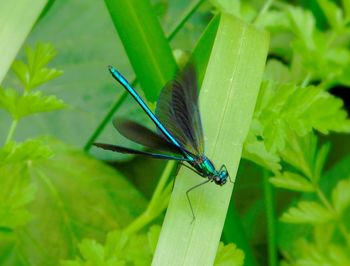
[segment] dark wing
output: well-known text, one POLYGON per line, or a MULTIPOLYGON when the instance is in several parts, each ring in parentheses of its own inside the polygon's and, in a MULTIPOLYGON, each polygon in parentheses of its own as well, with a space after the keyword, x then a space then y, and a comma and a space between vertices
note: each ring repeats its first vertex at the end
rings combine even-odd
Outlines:
POLYGON ((141 151, 128 148, 115 145, 100 143, 93 143, 94 146, 98 147, 103 149, 126 154, 133 154, 146 156, 158 159, 174 160, 183 161, 189 161, 185 158, 168 155, 162 154, 158 154, 141 151))
POLYGON ((204 147, 203 132, 198 105, 198 89, 195 71, 193 64, 189 64, 174 81, 169 82, 164 88, 160 95, 158 102, 157 101, 156 115, 163 124, 168 130, 181 144, 184 148, 194 154, 204 154, 204 147))
POLYGON ((113 124, 120 134, 129 139, 137 143, 153 149, 158 150, 166 151, 174 153, 181 153, 177 147, 160 136, 142 125, 130 120, 123 119, 117 118, 119 119, 114 119, 113 124))

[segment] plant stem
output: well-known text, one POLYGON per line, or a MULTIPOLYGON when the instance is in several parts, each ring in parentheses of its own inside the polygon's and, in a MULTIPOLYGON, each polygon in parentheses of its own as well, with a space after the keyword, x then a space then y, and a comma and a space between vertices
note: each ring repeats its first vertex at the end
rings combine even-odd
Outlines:
POLYGON ((244 266, 254 266, 258 265, 252 249, 246 234, 246 231, 242 223, 241 218, 237 212, 234 201, 232 196, 230 203, 226 218, 224 227, 222 235, 222 240, 226 243, 236 243, 237 247, 243 250, 244 254, 244 266))
MULTIPOLYGON (((122 104, 125 100, 128 94, 125 90, 119 99, 118 99, 109 111, 97 128, 93 133, 85 145, 84 148, 85 151, 88 151, 91 147, 94 142, 100 134, 112 117, 114 115, 115 111, 119 109, 122 104)), ((132 82, 132 86, 136 83, 136 79, 132 82)))
POLYGON ((170 176, 172 172, 174 167, 175 167, 176 163, 175 161, 169 161, 166 166, 158 183, 154 193, 153 194, 150 202, 148 206, 148 209, 154 209, 158 204, 159 206, 159 200, 165 194, 163 194, 165 190, 164 187, 165 187, 170 176))
POLYGON ((322 191, 320 189, 317 185, 316 188, 316 193, 320 200, 325 206, 327 208, 332 212, 335 213, 335 211, 333 207, 329 202, 322 191))
POLYGON ((10 127, 8 134, 5 141, 5 144, 9 143, 12 139, 18 123, 18 120, 13 120, 10 127))
POLYGON ((148 206, 146 210, 138 217, 128 226, 124 230, 125 233, 130 234, 136 233, 144 227, 159 215, 166 207, 170 197, 170 189, 168 189, 167 182, 172 173, 173 169, 176 164, 173 160, 166 165, 166 166, 159 181, 148 206))
POLYGON ((303 88, 307 86, 310 81, 312 77, 312 74, 310 73, 308 73, 305 77, 301 84, 302 89, 303 88))
POLYGON ((265 205, 266 213, 267 224, 268 238, 268 261, 269 261, 268 265, 273 266, 277 266, 277 249, 276 230, 275 219, 276 221, 276 216, 274 208, 275 206, 274 189, 272 185, 270 184, 269 179, 269 174, 267 170, 263 170, 264 188, 265 205))
POLYGON ((196 2, 192 2, 185 12, 185 13, 184 17, 182 17, 180 22, 176 24, 174 28, 171 31, 168 37, 168 40, 170 40, 174 38, 178 32, 183 26, 187 21, 194 13, 198 8, 204 1, 205 0, 200 0, 196 2))

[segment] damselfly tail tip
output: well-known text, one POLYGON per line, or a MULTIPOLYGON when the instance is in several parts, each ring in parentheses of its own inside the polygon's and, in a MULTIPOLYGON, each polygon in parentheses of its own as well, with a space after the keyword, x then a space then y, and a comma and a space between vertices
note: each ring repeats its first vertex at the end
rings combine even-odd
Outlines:
POLYGON ((111 73, 114 69, 114 67, 110 65, 108 65, 108 68, 111 73))

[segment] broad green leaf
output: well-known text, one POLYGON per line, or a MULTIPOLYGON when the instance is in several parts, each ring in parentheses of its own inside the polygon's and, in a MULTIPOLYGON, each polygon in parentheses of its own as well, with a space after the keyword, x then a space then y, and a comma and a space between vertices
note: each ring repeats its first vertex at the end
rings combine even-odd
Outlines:
POLYGON ((232 244, 225 245, 221 242, 220 241, 214 264, 214 266, 240 266, 244 264, 244 254, 241 249, 237 249, 236 245, 232 244))
POLYGON ((281 220, 282 222, 291 223, 307 223, 314 224, 330 222, 336 218, 333 213, 319 203, 312 201, 299 201, 296 207, 292 207, 282 214, 281 220))
MULTIPOLYGON (((0 166, 0 184, 1 182, 0 191, 0 228, 8 230, 15 230, 26 225, 33 216, 28 209, 28 204, 34 200, 36 192, 36 185, 30 183, 30 180, 28 174, 28 169, 25 164, 19 164, 15 165, 0 166)), ((1 240, 0 242, 0 246, 2 246, 1 240)))
POLYGON ((132 220, 140 214, 145 207, 145 200, 124 178, 120 173, 102 163, 95 160, 81 151, 48 138, 45 143, 50 146, 55 155, 52 159, 34 160, 28 167, 30 178, 30 184, 36 187, 36 196, 26 207, 33 218, 24 227, 26 234, 16 234, 14 240, 5 244, 1 240, 0 258, 7 258, 2 261, 2 265, 11 265, 22 258, 32 265, 46 265, 47 261, 55 262, 72 258, 76 253, 76 244, 85 238, 92 238, 99 242, 105 238, 107 232, 116 229, 124 228, 132 220), (6 250, 11 247, 12 251, 9 255, 6 250))
MULTIPOLYGON (((226 14, 221 14, 221 19, 200 94, 200 100, 204 129, 206 137, 206 154, 218 165, 225 163, 233 181, 236 172, 238 163, 242 150, 243 142, 247 135, 254 107, 266 57, 268 38, 266 34, 226 14), (214 102, 221 104, 215 105, 211 104, 214 102)), ((192 224, 192 217, 186 196, 186 191, 204 180, 198 180, 198 176, 185 169, 181 169, 177 177, 153 261, 153 265, 175 265, 184 264, 213 265, 231 193, 232 186, 217 187, 213 184, 209 184, 194 190, 190 196, 196 219, 192 224), (220 201, 220 208, 216 207, 220 201), (215 201, 212 200, 215 194, 215 201)))
POLYGON ((153 103, 157 100, 161 90, 166 83, 174 77, 177 67, 168 42, 162 30, 161 26, 149 1, 145 1, 131 0, 127 1, 121 0, 105 0, 106 5, 127 54, 147 99, 153 103))
POLYGON ((14 120, 18 120, 26 116, 37 113, 43 112, 47 112, 61 109, 66 107, 66 104, 55 96, 46 96, 42 94, 42 92, 38 91, 26 93, 22 95, 18 94, 18 92, 13 89, 0 89, 0 107, 4 109, 11 114, 14 120))
POLYGON ((335 209, 340 215, 343 214, 344 210, 347 209, 350 205, 350 192, 349 194, 350 188, 350 178, 339 181, 334 189, 333 188, 332 195, 332 202, 335 209))
POLYGON ((34 25, 43 9, 48 1, 44 0, 33 1, 29 0, 19 0, 15 2, 11 1, 1 1, 0 16, 0 50, 2 54, 0 62, 0 83, 1 83, 20 48, 34 25))
POLYGON ((17 143, 13 142, 8 143, 0 149, 0 167, 7 164, 24 163, 31 161, 43 159, 50 158, 53 154, 49 146, 45 144, 42 140, 38 139, 31 140, 27 140, 21 143, 17 143))
POLYGON ((274 186, 291 190, 303 192, 311 192, 315 191, 315 187, 314 186, 309 180, 302 176, 298 174, 286 171, 274 177, 269 180, 274 186))

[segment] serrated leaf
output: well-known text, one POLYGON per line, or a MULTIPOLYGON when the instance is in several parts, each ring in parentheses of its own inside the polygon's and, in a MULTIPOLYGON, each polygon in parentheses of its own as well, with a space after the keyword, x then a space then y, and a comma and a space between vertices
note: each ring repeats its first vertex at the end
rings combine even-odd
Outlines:
POLYGON ((325 207, 318 203, 313 201, 300 201, 296 207, 292 207, 287 210, 281 217, 281 221, 288 223, 308 223, 312 224, 325 223, 335 219, 334 214, 325 207))
POLYGON ((333 189, 332 194, 332 201, 333 205, 336 210, 340 215, 343 214, 344 210, 350 206, 350 179, 346 179, 338 182, 335 188, 333 189))
POLYGON ((43 95, 40 91, 26 93, 22 95, 19 95, 18 92, 13 89, 0 89, 0 106, 11 114, 14 120, 19 120, 19 119, 32 114, 43 112, 47 112, 61 109, 66 107, 66 104, 55 96, 47 96, 43 95))
POLYGON ((45 159, 51 157, 53 154, 49 146, 39 139, 35 139, 31 140, 29 139, 24 142, 20 143, 11 142, 0 148, 0 166, 8 164, 21 163, 25 162, 29 160, 33 161, 34 160, 45 159))
POLYGON ((318 246, 314 243, 301 238, 300 240, 295 243, 293 253, 295 254, 289 254, 288 258, 290 265, 297 266, 331 266, 350 265, 350 259, 348 249, 344 246, 334 244, 330 244, 323 248, 318 246))
POLYGON ((262 132, 251 132, 258 137, 263 139, 267 150, 273 152, 280 151, 284 149, 290 134, 294 132, 300 136, 305 136, 315 129, 326 134, 330 131, 341 132, 350 132, 350 121, 347 117, 347 113, 343 108, 342 100, 334 96, 318 87, 311 86, 304 88, 298 87, 292 84, 279 84, 266 81, 261 88, 254 116, 263 129, 262 132))
POLYGON ((57 53, 53 45, 49 43, 37 43, 34 48, 34 49, 30 47, 26 47, 25 52, 27 58, 28 64, 29 69, 31 73, 38 71, 40 69, 45 67, 57 54, 57 53))
POLYGON ((271 170, 272 172, 276 172, 281 169, 279 156, 277 154, 267 150, 263 141, 260 141, 255 138, 256 139, 253 139, 247 138, 244 144, 244 148, 242 153, 242 157, 246 159, 264 167, 267 169, 271 170))
POLYGON ((232 244, 225 245, 221 242, 220 241, 214 264, 216 266, 239 266, 243 265, 244 261, 244 255, 243 251, 237 248, 236 245, 232 244))
POLYGON ((126 265, 125 262, 119 259, 113 254, 110 256, 107 255, 105 251, 104 246, 92 239, 84 239, 78 246, 82 258, 76 258, 75 260, 71 260, 61 261, 61 265, 66 266, 84 266, 88 265, 105 266, 122 266, 126 265))
POLYGON ((313 36, 315 28, 315 20, 311 12, 303 9, 299 7, 295 7, 289 6, 287 9, 287 15, 290 21, 290 27, 293 33, 297 36, 303 41, 304 45, 310 49, 313 49, 315 46, 314 39, 313 41, 313 36))
POLYGON ((296 89, 286 102, 282 110, 284 116, 289 126, 295 130, 297 134, 302 136, 310 132, 313 128, 325 134, 326 134, 330 131, 343 132, 350 132, 350 120, 347 119, 347 113, 343 108, 343 104, 342 100, 324 91, 317 87, 309 86, 309 87, 296 89))
POLYGON ((265 70, 264 76, 264 80, 267 80, 278 83, 288 83, 292 82, 292 78, 290 70, 287 65, 283 64, 281 61, 273 59, 269 59, 267 63, 265 70))
POLYGON ((28 92, 41 85, 61 75, 64 72, 54 69, 49 69, 45 67, 55 56, 56 52, 54 48, 51 44, 44 44, 38 43, 34 49, 27 47, 26 50, 26 56, 29 64, 17 60, 13 63, 12 68, 18 77, 21 81, 26 91, 28 92))
POLYGON ((281 153, 281 157, 285 162, 298 169, 302 172, 304 176, 316 183, 314 179, 315 177, 313 173, 314 159, 317 153, 317 139, 314 134, 310 134, 304 137, 298 137, 294 132, 289 132, 288 137, 288 141, 285 148, 281 153))
POLYGON ((330 25, 335 29, 339 29, 342 25, 343 27, 343 14, 342 9, 337 6, 334 2, 327 0, 318 0, 318 4, 319 4, 323 12, 327 18, 329 25, 330 25))
POLYGON ((311 192, 315 191, 315 189, 312 183, 307 179, 305 177, 298 174, 286 171, 282 173, 281 174, 269 179, 269 180, 274 186, 291 190, 303 192, 311 192))
POLYGON ((80 253, 85 261, 89 262, 89 264, 94 265, 105 265, 105 260, 104 247, 100 244, 93 240, 87 239, 85 239, 78 245, 80 253))

